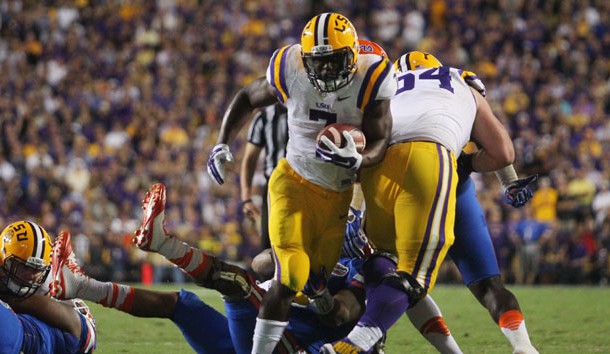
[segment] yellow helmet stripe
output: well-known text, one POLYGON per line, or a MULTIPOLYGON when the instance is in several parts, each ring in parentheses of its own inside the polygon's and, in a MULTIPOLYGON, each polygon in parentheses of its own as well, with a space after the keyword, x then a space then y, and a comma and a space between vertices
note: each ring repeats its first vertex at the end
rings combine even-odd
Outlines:
POLYGON ((271 86, 275 89, 276 95, 281 102, 285 103, 289 96, 285 78, 285 74, 287 50, 291 45, 287 45, 276 51, 273 56, 271 60, 271 69, 270 82, 271 86))
POLYGON ((357 107, 364 112, 371 101, 375 99, 381 84, 386 78, 391 68, 391 63, 385 57, 383 59, 374 64, 368 69, 359 92, 357 103, 357 107))
POLYGON ((44 233, 42 229, 39 225, 29 222, 27 223, 33 231, 35 237, 33 243, 32 257, 43 259, 45 252, 45 238, 44 233))

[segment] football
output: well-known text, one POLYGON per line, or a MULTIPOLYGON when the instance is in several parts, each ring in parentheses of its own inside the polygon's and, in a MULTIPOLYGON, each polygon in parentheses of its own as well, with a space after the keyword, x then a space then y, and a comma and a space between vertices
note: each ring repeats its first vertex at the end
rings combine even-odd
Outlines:
POLYGON ((366 144, 366 139, 364 134, 359 128, 355 126, 350 124, 340 123, 335 123, 327 126, 322 129, 319 133, 317 137, 317 143, 319 147, 325 150, 329 150, 321 140, 321 136, 325 136, 332 142, 337 146, 343 148, 346 144, 346 140, 342 133, 346 130, 352 136, 356 145, 356 148, 359 153, 362 153, 365 148, 366 144))

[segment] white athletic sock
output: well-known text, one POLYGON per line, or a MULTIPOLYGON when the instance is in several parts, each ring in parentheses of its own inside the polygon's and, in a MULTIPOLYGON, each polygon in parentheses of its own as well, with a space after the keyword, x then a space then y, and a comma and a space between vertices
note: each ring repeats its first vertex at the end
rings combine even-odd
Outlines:
POLYGON ((130 286, 109 282, 101 282, 92 278, 88 278, 88 280, 79 287, 79 291, 77 293, 78 297, 84 300, 89 300, 107 307, 114 308, 127 312, 132 309, 134 297, 134 288, 130 286))
POLYGON ((171 237, 161 245, 158 252, 170 261, 182 269, 188 274, 195 278, 204 270, 208 256, 200 249, 195 248, 173 237, 171 237))
POLYGON ((406 312, 414 327, 419 329, 420 333, 441 353, 446 354, 461 354, 462 352, 454 338, 451 334, 443 318, 439 308, 432 298, 428 295, 423 299, 416 303, 414 307, 408 309, 406 312))
POLYGON ((283 331, 287 326, 289 322, 284 322, 257 318, 254 332, 252 354, 271 354, 283 335, 283 331))
POLYGON ((367 351, 371 349, 383 336, 382 330, 378 327, 374 327, 362 326, 358 325, 352 329, 347 338, 355 345, 362 349, 363 351, 367 351))
POLYGON ((532 345, 525 324, 522 314, 519 310, 510 310, 501 315, 499 321, 499 325, 502 332, 510 342, 515 352, 524 353, 538 353, 532 345))

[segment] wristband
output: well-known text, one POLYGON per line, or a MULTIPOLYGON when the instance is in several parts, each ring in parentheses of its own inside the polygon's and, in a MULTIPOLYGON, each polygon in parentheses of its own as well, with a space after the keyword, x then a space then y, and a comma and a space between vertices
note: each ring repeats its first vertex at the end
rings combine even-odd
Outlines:
POLYGON ((253 202, 253 200, 251 199, 247 199, 245 200, 244 200, 240 202, 240 206, 243 208, 245 204, 253 202))

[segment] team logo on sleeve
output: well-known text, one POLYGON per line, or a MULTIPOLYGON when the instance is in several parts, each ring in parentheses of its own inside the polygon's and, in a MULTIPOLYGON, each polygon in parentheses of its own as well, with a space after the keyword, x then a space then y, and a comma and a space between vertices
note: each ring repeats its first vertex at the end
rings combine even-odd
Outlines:
POLYGON ((342 264, 338 263, 337 263, 334 268, 331 274, 338 277, 345 277, 349 272, 349 268, 342 264))

